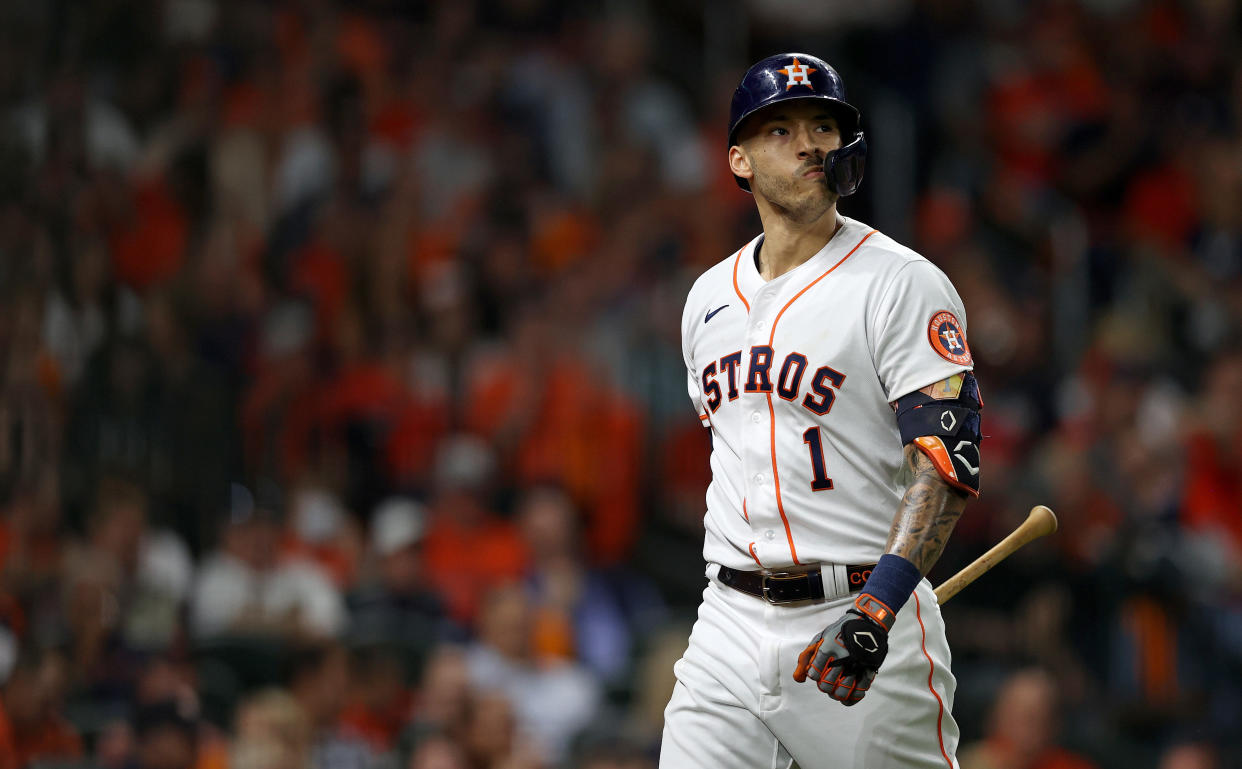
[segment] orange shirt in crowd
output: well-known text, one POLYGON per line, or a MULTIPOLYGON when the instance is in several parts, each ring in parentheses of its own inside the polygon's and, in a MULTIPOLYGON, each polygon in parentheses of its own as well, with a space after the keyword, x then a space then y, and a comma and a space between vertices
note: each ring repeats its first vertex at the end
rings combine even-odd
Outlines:
POLYGON ((501 441, 518 414, 523 425, 514 450, 515 473, 520 482, 528 484, 558 482, 583 509, 587 520, 585 536, 593 561, 612 564, 625 558, 637 537, 640 473, 639 462, 643 426, 640 408, 625 396, 604 386, 599 375, 582 362, 565 356, 547 365, 537 378, 511 359, 498 359, 476 369, 470 388, 468 426, 473 432, 501 441))
POLYGON ((423 541, 423 557, 428 580, 438 592, 450 615, 457 620, 468 623, 472 620, 486 591, 495 585, 520 578, 527 568, 529 557, 526 546, 515 526, 493 518, 474 526, 466 526, 448 514, 436 514, 423 541))

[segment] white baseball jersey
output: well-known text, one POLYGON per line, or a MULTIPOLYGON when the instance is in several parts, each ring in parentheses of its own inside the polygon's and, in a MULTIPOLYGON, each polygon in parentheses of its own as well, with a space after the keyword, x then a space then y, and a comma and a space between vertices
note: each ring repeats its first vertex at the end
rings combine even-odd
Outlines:
POLYGON ((705 560, 738 569, 777 568, 818 562, 873 563, 883 552, 895 512, 906 487, 903 450, 891 402, 904 395, 972 367, 961 300, 946 276, 925 258, 862 223, 841 216, 842 226, 817 255, 781 276, 766 282, 755 267, 754 253, 761 236, 703 274, 690 291, 682 319, 683 348, 690 398, 713 435, 712 480, 707 492, 705 560))

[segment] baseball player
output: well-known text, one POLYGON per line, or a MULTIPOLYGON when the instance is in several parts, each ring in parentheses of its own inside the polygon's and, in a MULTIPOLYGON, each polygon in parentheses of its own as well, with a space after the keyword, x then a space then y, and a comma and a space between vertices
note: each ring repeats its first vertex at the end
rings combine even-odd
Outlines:
POLYGON ((689 294, 681 323, 690 397, 713 437, 704 552, 709 580, 666 713, 660 765, 664 769, 955 767, 958 730, 951 713, 955 684, 938 604, 924 576, 939 556, 968 498, 979 493, 980 401, 960 298, 944 273, 918 254, 837 211, 838 198, 855 192, 862 178, 866 148, 858 111, 848 103, 838 72, 817 57, 793 52, 764 59, 747 71, 732 100, 727 159, 739 185, 754 194, 764 233, 699 277, 689 294))

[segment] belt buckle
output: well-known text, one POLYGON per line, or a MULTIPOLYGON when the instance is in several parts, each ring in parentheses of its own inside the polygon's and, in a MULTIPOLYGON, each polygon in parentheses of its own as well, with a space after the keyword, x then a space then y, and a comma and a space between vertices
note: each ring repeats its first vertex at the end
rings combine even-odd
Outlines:
POLYGON ((809 594, 795 597, 773 597, 770 590, 770 582, 790 582, 807 579, 807 575, 802 573, 777 572, 763 575, 762 584, 762 592, 764 600, 770 604, 777 605, 791 603, 809 599, 809 594))

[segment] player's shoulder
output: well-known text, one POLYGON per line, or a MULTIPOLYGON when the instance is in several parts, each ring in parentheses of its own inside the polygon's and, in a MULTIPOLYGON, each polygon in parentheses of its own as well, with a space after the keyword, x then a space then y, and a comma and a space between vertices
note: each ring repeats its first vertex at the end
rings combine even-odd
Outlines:
POLYGON ((951 288, 952 284, 947 275, 935 264, 913 249, 900 243, 882 232, 855 220, 846 219, 846 226, 854 232, 846 232, 860 241, 857 251, 850 259, 850 268, 857 274, 861 274, 885 296, 894 295, 890 288, 895 284, 909 284, 926 286, 929 290, 942 291, 951 288))
POLYGON ((852 261, 857 265, 894 274, 911 264, 934 266, 930 261, 913 249, 900 243, 884 233, 866 224, 843 216, 845 233, 859 241, 857 256, 863 257, 852 261))

